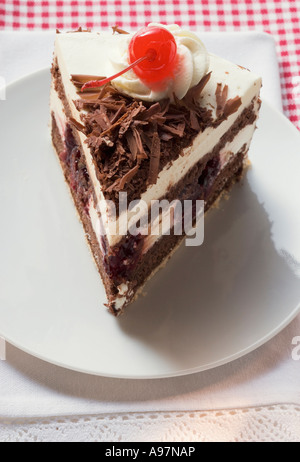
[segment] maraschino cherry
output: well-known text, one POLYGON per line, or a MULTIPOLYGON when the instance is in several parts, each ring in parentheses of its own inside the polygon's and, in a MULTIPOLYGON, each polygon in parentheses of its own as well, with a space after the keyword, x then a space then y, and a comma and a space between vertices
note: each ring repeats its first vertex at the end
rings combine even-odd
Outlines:
POLYGON ((116 78, 133 68, 136 75, 149 87, 157 88, 167 80, 172 77, 176 63, 177 47, 174 37, 166 28, 154 25, 145 27, 138 31, 132 38, 129 44, 129 66, 118 73, 105 79, 89 81, 82 86, 81 91, 87 88, 92 88, 101 86, 116 78))

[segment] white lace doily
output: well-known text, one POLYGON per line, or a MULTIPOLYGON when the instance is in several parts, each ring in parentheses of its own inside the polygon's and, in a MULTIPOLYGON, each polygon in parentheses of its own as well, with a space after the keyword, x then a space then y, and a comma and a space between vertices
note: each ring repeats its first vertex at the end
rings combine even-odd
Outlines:
POLYGON ((156 442, 205 442, 214 441, 237 442, 252 442, 256 441, 267 442, 300 442, 300 406, 288 404, 254 408, 200 412, 139 413, 121 414, 92 415, 39 419, 16 419, 12 420, 0 419, 0 441, 5 442, 75 442, 79 441, 88 442, 139 442, 143 441, 156 442))

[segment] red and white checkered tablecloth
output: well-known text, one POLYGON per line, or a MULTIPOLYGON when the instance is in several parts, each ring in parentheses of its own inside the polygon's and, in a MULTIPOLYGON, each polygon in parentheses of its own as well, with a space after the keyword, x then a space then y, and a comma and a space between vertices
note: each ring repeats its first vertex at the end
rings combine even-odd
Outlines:
POLYGON ((283 103, 285 114, 300 130, 300 0, 171 0, 70 0, 66 1, 56 0, 33 1, 17 0, 0 0, 0 30, 47 30, 56 28, 70 30, 82 26, 92 28, 107 28, 118 23, 120 27, 133 29, 138 28, 150 22, 175 23, 191 29, 202 29, 206 31, 220 31, 259 30, 272 34, 276 41, 279 61, 283 103))

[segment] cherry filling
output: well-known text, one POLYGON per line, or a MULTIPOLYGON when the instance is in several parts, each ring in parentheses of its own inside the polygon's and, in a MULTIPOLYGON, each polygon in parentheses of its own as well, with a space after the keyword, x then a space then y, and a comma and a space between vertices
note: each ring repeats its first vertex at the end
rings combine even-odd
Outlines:
POLYGON ((201 175, 198 180, 198 183, 201 188, 202 193, 200 198, 204 200, 206 200, 209 194, 214 183, 215 179, 219 172, 221 167, 220 159, 219 155, 213 157, 210 161, 208 161, 201 175))
MULTIPOLYGON (((89 215, 88 207, 89 199, 91 195, 91 184, 89 175, 87 171, 84 159, 74 137, 71 127, 67 124, 65 131, 65 150, 60 154, 60 158, 64 166, 70 186, 75 193, 80 202, 85 213, 89 215)), ((118 284, 122 278, 129 279, 141 256, 142 252, 143 236, 139 235, 129 235, 121 245, 109 251, 105 237, 101 237, 104 267, 110 278, 114 279, 118 284)))
POLYGON ((126 240, 121 245, 114 249, 110 255, 106 255, 104 259, 104 263, 105 269, 109 277, 117 281, 123 279, 130 280, 130 276, 140 260, 142 253, 144 235, 139 234, 137 235, 130 235, 126 236, 126 240))
MULTIPOLYGON (((124 280, 131 280, 142 255, 144 238, 141 234, 133 235, 129 234, 120 245, 110 250, 106 244, 106 240, 102 236, 103 244, 103 263, 108 276, 118 284, 124 280)), ((65 132, 65 150, 61 153, 60 158, 65 167, 70 186, 75 193, 77 198, 80 202, 85 213, 89 215, 88 207, 89 199, 91 195, 91 183, 84 159, 74 137, 71 127, 67 124, 65 132)), ((189 199, 196 203, 196 199, 205 199, 208 197, 217 175, 220 169, 220 160, 219 156, 215 156, 206 165, 201 175, 198 179, 197 184, 193 183, 188 188, 183 190, 178 198, 179 200, 189 199)), ((193 203, 192 212, 193 219, 195 216, 195 208, 193 203)))
POLYGON ((71 127, 67 124, 65 131, 65 146, 66 148, 60 156, 61 161, 64 162, 66 168, 68 173, 68 178, 70 185, 72 189, 76 194, 77 198, 79 199, 84 210, 87 214, 89 213, 88 208, 88 204, 91 192, 90 178, 85 164, 84 159, 73 135, 71 127))

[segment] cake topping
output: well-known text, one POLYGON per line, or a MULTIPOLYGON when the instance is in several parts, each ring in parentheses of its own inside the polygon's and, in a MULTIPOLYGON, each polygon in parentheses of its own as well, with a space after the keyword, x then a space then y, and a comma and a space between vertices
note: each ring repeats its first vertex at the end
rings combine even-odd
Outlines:
POLYGON ((120 28, 119 27, 117 24, 116 26, 112 26, 113 34, 117 33, 120 34, 128 34, 128 32, 120 28))
POLYGON ((129 44, 129 62, 132 63, 141 58, 147 55, 148 59, 142 61, 134 67, 134 71, 141 81, 150 87, 155 88, 156 85, 159 89, 165 84, 166 80, 174 77, 174 71, 176 63, 177 51, 177 46, 174 35, 164 27, 152 25, 144 28, 137 32, 132 38, 129 44))
POLYGON ((121 34, 116 47, 110 51, 110 77, 101 81, 86 82, 83 89, 101 86, 110 81, 117 90, 134 98, 146 101, 159 101, 166 98, 173 99, 174 95, 181 100, 187 93, 189 89, 198 84, 205 74, 207 74, 209 61, 207 52, 203 44, 196 34, 183 30, 177 25, 166 26, 152 23, 135 34, 121 34))
POLYGON ((158 102, 151 102, 139 101, 119 92, 109 83, 98 89, 98 95, 80 92, 83 83, 88 80, 88 76, 76 74, 71 77, 79 92, 81 98, 73 102, 79 111, 85 110, 81 114, 81 124, 70 118, 72 125, 87 136, 86 142, 90 148, 98 168, 98 172, 105 198, 117 201, 119 191, 128 191, 128 201, 137 199, 147 189, 148 185, 155 184, 160 170, 167 164, 173 161, 181 155, 183 149, 191 144, 193 138, 206 127, 213 124, 211 111, 199 105, 199 97, 210 77, 210 73, 203 77, 197 85, 190 89, 183 99, 179 100, 175 95, 173 103, 167 98, 158 102))
POLYGON ((176 42, 174 36, 164 27, 152 25, 154 26, 144 27, 131 38, 128 51, 129 55, 129 66, 117 73, 105 79, 99 80, 93 80, 86 83, 82 86, 82 91, 88 88, 93 88, 101 86, 113 80, 127 72, 133 68, 135 73, 140 79, 140 80, 150 87, 158 90, 163 90, 168 83, 168 81, 174 77, 174 69, 176 64, 177 50, 176 42))
POLYGON ((237 111, 242 103, 240 96, 233 97, 235 98, 228 99, 228 87, 226 84, 222 89, 222 84, 218 82, 215 93, 217 106, 216 107, 216 115, 219 121, 226 119, 232 114, 237 111))

